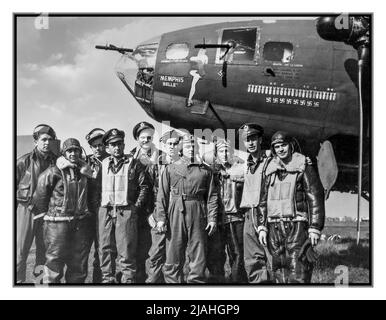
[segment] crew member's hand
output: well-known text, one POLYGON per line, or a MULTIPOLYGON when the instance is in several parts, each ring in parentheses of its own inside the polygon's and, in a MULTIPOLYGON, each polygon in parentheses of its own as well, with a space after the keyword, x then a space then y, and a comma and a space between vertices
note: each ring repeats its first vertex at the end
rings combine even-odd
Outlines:
POLYGON ((260 230, 258 237, 259 237, 259 241, 263 246, 267 246, 267 232, 264 230, 260 230))
POLYGON ((165 233, 166 231, 166 226, 164 221, 158 221, 156 227, 158 233, 165 233))
POLYGON ((208 230, 209 228, 208 235, 209 236, 210 236, 214 234, 217 228, 217 223, 215 222, 209 222, 206 227, 205 230, 208 230))
POLYGON ((70 168, 75 168, 76 166, 76 164, 72 163, 63 156, 61 156, 56 160, 56 164, 59 169, 70 168))
POLYGON ((241 175, 231 175, 230 178, 232 182, 242 182, 240 183, 244 182, 244 177, 241 175))
POLYGON ((309 237, 311 241, 312 246, 316 246, 318 242, 320 237, 319 234, 311 232, 309 233, 309 237))

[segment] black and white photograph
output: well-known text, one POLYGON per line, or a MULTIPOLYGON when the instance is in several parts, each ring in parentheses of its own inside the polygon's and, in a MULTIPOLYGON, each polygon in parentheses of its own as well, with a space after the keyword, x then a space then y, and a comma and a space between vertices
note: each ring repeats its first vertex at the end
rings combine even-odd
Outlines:
POLYGON ((14 153, 13 244, 13 286, 119 286, 148 288, 178 286, 187 287, 287 287, 291 286, 368 287, 373 286, 372 251, 373 241, 372 220, 373 12, 289 13, 263 14, 252 12, 242 14, 144 13, 37 13, 13 12, 14 84, 14 153))

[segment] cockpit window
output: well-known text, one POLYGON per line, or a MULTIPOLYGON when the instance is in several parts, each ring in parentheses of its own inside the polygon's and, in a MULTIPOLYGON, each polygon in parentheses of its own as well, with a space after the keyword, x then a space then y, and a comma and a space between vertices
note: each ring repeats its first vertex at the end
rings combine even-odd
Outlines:
POLYGON ((264 44, 263 54, 264 60, 286 63, 290 62, 293 58, 293 46, 291 43, 287 42, 268 42, 264 44))
POLYGON ((258 46, 258 41, 259 33, 257 28, 239 28, 235 29, 227 29, 223 30, 221 39, 221 43, 224 44, 232 43, 236 46, 229 50, 226 57, 223 58, 226 49, 219 49, 216 59, 216 63, 222 63, 225 58, 228 63, 239 64, 247 64, 256 63, 258 56, 258 50, 256 50, 258 46))
POLYGON ((166 59, 169 60, 179 60, 186 59, 189 53, 189 46, 185 43, 177 43, 175 44, 171 44, 167 47, 166 52, 166 59))

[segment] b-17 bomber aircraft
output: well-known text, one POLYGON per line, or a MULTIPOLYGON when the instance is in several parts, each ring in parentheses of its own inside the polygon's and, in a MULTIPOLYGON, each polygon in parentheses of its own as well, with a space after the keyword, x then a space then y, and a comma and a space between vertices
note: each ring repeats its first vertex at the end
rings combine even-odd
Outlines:
POLYGON ((118 77, 150 117, 158 121, 170 121, 171 127, 184 128, 193 132, 194 129, 237 129, 244 123, 255 122, 264 127, 266 138, 278 130, 286 131, 296 137, 303 153, 317 159, 319 172, 327 193, 333 188, 342 191, 358 192, 369 199, 369 149, 371 106, 370 16, 337 16, 287 18, 261 17, 249 21, 227 22, 193 27, 163 34, 140 44, 135 48, 120 48, 113 45, 95 47, 119 52, 123 55, 117 66, 118 77), (358 184, 358 170, 363 181, 358 184))

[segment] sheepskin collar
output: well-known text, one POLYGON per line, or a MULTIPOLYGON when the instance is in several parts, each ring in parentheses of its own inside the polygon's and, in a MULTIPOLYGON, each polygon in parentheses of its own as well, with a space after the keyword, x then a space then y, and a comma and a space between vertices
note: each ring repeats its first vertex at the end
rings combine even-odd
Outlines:
POLYGON ((304 172, 306 163, 306 158, 304 155, 295 152, 292 156, 292 158, 290 162, 286 164, 283 163, 278 157, 274 157, 269 163, 266 170, 266 174, 267 176, 276 172, 286 172, 291 173, 304 172))
POLYGON ((56 164, 59 169, 63 171, 63 170, 67 168, 70 170, 71 174, 73 174, 73 170, 79 170, 79 173, 89 178, 93 178, 93 172, 91 168, 85 161, 81 160, 80 159, 78 164, 74 164, 72 163, 67 159, 63 156, 62 156, 57 159, 56 164))

